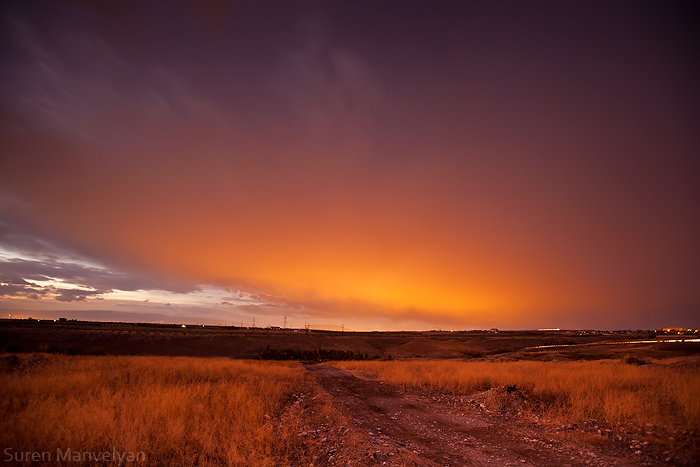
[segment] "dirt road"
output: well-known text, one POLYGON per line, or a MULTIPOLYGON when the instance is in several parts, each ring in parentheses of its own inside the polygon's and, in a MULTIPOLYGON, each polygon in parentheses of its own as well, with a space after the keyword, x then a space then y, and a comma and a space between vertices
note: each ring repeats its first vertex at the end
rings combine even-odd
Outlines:
POLYGON ((564 427, 553 431, 551 426, 539 423, 537 417, 518 410, 518 402, 528 403, 516 388, 505 388, 504 397, 512 402, 505 407, 505 412, 490 410, 486 396, 474 399, 455 396, 422 394, 418 392, 409 393, 386 383, 357 377, 348 371, 328 365, 305 365, 306 369, 314 374, 318 383, 333 399, 335 405, 353 419, 355 428, 365 440, 369 464, 435 466, 573 466, 596 465, 603 466, 670 465, 631 451, 628 440, 583 431, 576 432, 564 427))

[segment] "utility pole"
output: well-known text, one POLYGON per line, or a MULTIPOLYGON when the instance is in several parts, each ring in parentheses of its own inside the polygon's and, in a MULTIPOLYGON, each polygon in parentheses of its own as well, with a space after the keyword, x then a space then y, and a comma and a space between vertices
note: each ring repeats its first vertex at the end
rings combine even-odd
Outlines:
POLYGON ((341 332, 344 332, 344 324, 341 324, 341 332))
POLYGON ((284 316, 283 329, 286 329, 287 325, 287 317, 286 315, 284 316))
POLYGON ((252 328, 255 328, 255 317, 253 317, 252 322, 252 328))

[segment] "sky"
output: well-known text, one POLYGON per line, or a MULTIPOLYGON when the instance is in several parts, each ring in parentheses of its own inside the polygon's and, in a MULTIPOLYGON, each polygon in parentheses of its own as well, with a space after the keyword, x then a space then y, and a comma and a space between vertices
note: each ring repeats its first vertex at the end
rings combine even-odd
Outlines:
POLYGON ((444 1, 59 1, 7 0, 0 8, 0 313, 4 316, 239 325, 313 327, 354 330, 499 329, 649 329, 669 326, 700 327, 700 46, 694 33, 698 9, 674 2, 444 1))

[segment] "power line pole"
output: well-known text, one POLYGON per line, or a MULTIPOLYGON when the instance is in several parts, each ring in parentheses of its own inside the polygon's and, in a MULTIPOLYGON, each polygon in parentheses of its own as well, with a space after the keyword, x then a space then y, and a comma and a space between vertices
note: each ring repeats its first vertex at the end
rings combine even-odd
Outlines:
POLYGON ((252 322, 252 328, 255 328, 255 317, 253 317, 252 322))
POLYGON ((285 315, 284 317, 283 328, 286 329, 287 325, 287 316, 285 315))

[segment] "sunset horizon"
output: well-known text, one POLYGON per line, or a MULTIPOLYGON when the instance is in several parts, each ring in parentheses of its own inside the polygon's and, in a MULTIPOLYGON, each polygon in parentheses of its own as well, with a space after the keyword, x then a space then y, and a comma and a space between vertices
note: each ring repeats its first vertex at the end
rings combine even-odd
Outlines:
POLYGON ((699 59, 692 14, 679 5, 650 2, 590 3, 449 2, 429 6, 416 2, 194 2, 63 2, 39 4, 3 3, 0 122, 0 315, 23 318, 236 325, 314 327, 363 331, 504 329, 623 329, 700 328, 700 93, 696 84, 699 59))

